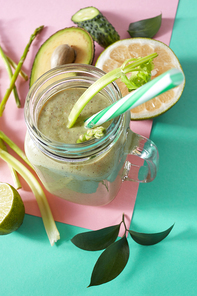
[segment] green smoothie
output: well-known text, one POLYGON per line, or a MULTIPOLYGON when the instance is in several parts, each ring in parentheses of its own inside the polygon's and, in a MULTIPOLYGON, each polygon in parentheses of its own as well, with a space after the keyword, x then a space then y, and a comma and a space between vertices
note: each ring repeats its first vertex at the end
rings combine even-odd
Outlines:
MULTIPOLYGON (((117 135, 110 145, 88 157, 70 158, 63 158, 59 161, 55 156, 46 154, 35 143, 27 132, 25 143, 25 149, 27 157, 33 165, 37 173, 45 187, 48 191, 57 196, 75 203, 97 206, 107 204, 116 196, 122 182, 122 174, 126 157, 125 149, 126 137, 125 123, 123 123, 123 127, 119 130, 117 135)), ((75 143, 80 135, 88 131, 84 126, 84 120, 111 104, 110 99, 102 93, 98 93, 86 106, 81 113, 75 125, 69 129, 67 127, 67 118, 74 104, 85 90, 85 88, 73 88, 71 87, 52 94, 43 105, 38 115, 37 125, 38 131, 43 134, 52 141, 61 143, 80 145, 75 143)), ((110 124, 108 121, 104 126, 107 128, 110 124)))
MULTIPOLYGON (((105 98, 102 94, 98 93, 86 106, 82 111, 77 121, 73 127, 69 129, 67 127, 67 119, 70 112, 75 103, 79 98, 85 90, 82 88, 69 88, 54 95, 48 100, 42 108, 38 120, 38 128, 44 135, 53 140, 69 144, 75 143, 81 134, 84 134, 87 130, 84 126, 84 121, 89 117, 98 112, 102 109, 106 108, 111 102, 105 98)), ((102 125, 105 127, 109 126, 109 122, 102 125)))
POLYGON ((68 121, 68 116, 76 101, 80 104, 79 98, 85 90, 89 89, 88 95, 91 97, 91 92, 94 87, 94 82, 103 77, 103 72, 94 66, 79 64, 69 64, 64 67, 55 68, 45 74, 33 85, 28 93, 25 105, 25 118, 27 126, 27 132, 25 140, 25 152, 28 158, 46 189, 52 194, 68 201, 84 205, 93 206, 99 206, 107 204, 115 198, 121 186, 123 180, 132 180, 141 181, 143 178, 138 179, 138 174, 139 166, 131 164, 127 156, 134 154, 147 161, 149 160, 149 170, 146 177, 147 170, 145 166, 144 180, 152 181, 156 174, 157 162, 157 150, 151 142, 141 136, 134 133, 130 130, 130 113, 129 111, 102 126, 106 128, 104 136, 99 139, 95 139, 81 143, 76 143, 80 136, 87 132, 84 123, 86 119, 120 99, 121 95, 115 83, 110 83, 90 100, 82 111, 75 124, 71 128, 67 129, 68 121))

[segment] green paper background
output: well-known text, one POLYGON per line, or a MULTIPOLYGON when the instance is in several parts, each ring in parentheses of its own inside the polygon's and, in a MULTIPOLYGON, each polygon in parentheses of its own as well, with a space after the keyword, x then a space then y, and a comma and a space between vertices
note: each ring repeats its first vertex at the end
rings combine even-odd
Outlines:
POLYGON ((170 47, 175 51, 182 65, 186 78, 186 86, 180 101, 170 111, 154 120, 151 138, 157 145, 160 153, 160 166, 158 175, 155 181, 149 184, 140 184, 132 222, 132 230, 150 232, 165 230, 175 222, 175 226, 169 236, 162 242, 157 245, 146 247, 138 245, 129 237, 130 253, 129 262, 120 276, 111 282, 97 287, 86 288, 89 284, 91 272, 100 252, 86 252, 75 247, 70 241, 74 235, 85 230, 77 227, 56 223, 61 234, 61 240, 54 247, 50 247, 41 219, 26 214, 24 222, 19 230, 9 235, 0 237, 0 296, 56 295, 60 296, 91 295, 104 295, 167 296, 197 296, 197 183, 196 179, 197 159, 196 153, 197 135, 197 76, 196 72, 197 66, 197 42, 195 28, 197 28, 197 0, 180 0, 175 21, 170 47))

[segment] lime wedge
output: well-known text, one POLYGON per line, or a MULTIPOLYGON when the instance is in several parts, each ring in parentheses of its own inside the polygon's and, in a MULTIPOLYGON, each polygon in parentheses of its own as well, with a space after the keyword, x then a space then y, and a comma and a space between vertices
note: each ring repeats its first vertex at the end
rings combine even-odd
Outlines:
POLYGON ((18 192, 15 188, 10 185, 6 183, 0 183, 0 235, 3 235, 8 234, 18 229, 21 225, 23 221, 25 213, 25 208, 22 200, 18 192))

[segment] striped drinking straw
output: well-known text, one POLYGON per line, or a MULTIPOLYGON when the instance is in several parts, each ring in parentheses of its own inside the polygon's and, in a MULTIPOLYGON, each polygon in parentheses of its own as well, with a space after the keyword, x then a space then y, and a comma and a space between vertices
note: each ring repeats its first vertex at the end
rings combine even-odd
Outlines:
POLYGON ((179 85, 184 82, 184 75, 180 70, 176 69, 170 69, 137 89, 131 93, 130 93, 116 102, 104 109, 87 119, 84 123, 86 128, 91 128, 99 126, 105 122, 110 120, 118 116, 119 116, 127 111, 132 109, 159 95, 179 85))

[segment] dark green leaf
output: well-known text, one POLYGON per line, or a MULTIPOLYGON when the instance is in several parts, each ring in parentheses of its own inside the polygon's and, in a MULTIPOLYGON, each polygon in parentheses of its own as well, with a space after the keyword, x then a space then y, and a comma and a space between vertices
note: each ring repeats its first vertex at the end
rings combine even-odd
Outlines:
POLYGON ((162 19, 162 14, 159 15, 155 17, 143 20, 138 21, 133 23, 130 23, 128 31, 131 37, 142 37, 151 38, 157 33, 160 28, 162 19))
POLYGON ((127 239, 125 236, 120 239, 114 243, 109 246, 100 256, 97 261, 95 265, 92 273, 91 280, 89 287, 91 286, 100 285, 102 284, 110 281, 117 277, 122 271, 126 265, 129 257, 129 248, 127 239))
POLYGON ((143 233, 137 232, 130 230, 129 231, 130 234, 134 241, 138 243, 138 244, 145 245, 153 245, 158 243, 163 240, 163 239, 167 237, 167 236, 173 228, 174 224, 171 227, 166 230, 162 232, 156 233, 143 233))
POLYGON ((106 248, 116 240, 119 233, 120 225, 119 223, 118 225, 116 225, 100 229, 100 230, 86 232, 78 234, 71 239, 72 243, 78 247, 84 250, 93 251, 101 250, 106 248))

